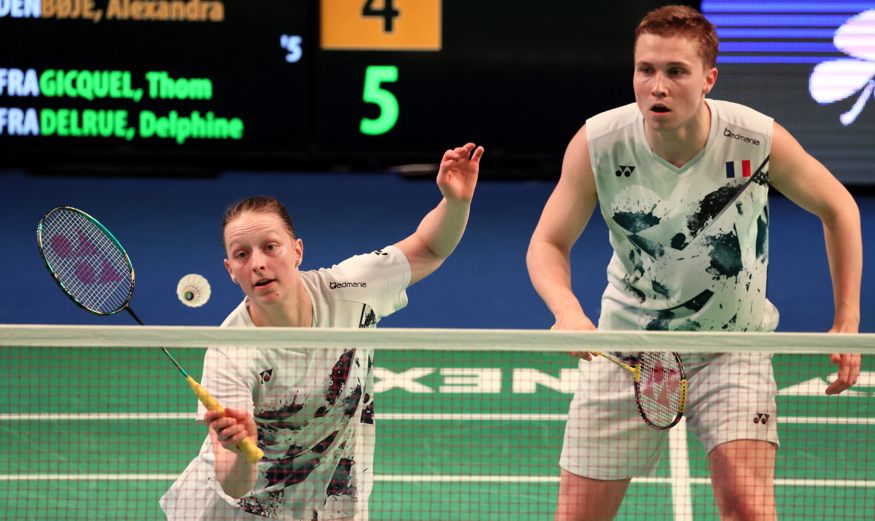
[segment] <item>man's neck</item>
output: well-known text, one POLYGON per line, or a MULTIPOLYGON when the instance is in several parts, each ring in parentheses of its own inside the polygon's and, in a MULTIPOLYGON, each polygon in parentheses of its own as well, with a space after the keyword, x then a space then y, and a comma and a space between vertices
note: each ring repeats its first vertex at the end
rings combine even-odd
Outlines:
POLYGON ((645 136, 652 151, 676 167, 681 167, 696 156, 706 145, 710 131, 711 121, 711 110, 705 102, 696 117, 690 120, 687 125, 677 129, 662 131, 653 130, 645 125, 645 136))

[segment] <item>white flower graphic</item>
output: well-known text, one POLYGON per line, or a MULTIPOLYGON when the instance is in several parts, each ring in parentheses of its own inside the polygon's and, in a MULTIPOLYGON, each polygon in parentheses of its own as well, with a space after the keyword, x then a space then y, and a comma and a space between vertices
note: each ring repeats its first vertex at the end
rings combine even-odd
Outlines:
POLYGON ((815 66, 809 78, 809 91, 812 98, 820 104, 827 104, 842 100, 859 91, 859 96, 853 106, 839 117, 842 124, 846 126, 854 122, 875 90, 875 9, 865 11, 852 17, 836 30, 833 40, 835 47, 851 57, 826 61, 815 66))

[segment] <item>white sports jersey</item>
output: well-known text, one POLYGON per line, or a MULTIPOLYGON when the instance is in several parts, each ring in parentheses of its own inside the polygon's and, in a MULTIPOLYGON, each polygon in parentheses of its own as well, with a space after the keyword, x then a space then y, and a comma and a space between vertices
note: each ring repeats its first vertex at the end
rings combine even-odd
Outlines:
POLYGON ((585 123, 601 211, 609 229, 614 252, 608 267, 608 285, 603 295, 599 329, 772 331, 778 324, 778 312, 766 297, 766 276, 768 261, 768 165, 774 120, 749 108, 725 101, 705 100, 711 112, 711 127, 706 146, 680 169, 652 152, 645 137, 643 118, 635 103, 594 116, 585 123))
MULTIPOLYGON (((706 146, 680 169, 654 154, 645 138, 643 117, 635 103, 609 111, 587 120, 586 129, 601 210, 609 229, 614 253, 608 267, 608 285, 603 295, 599 329, 770 331, 777 327, 778 313, 765 296, 768 258, 768 166, 773 124, 771 118, 735 103, 707 100, 711 113, 711 126, 706 146)), ((578 387, 570 406, 560 465, 575 475, 608 481, 653 474, 669 439, 668 431, 653 429, 641 421, 626 371, 601 358, 591 362, 581 361, 578 387), (636 458, 593 458, 592 454, 638 454, 636 458)), ((689 379, 685 424, 709 452, 720 443, 743 439, 778 443, 777 422, 751 421, 760 415, 776 418, 776 388, 769 354, 733 353, 708 355, 682 354, 689 379)))
MULTIPOLYGON (((259 428, 259 446, 266 453, 258 466, 258 477, 253 491, 237 501, 224 494, 214 475, 214 451, 208 435, 198 456, 161 501, 169 519, 253 519, 252 515, 285 520, 350 519, 365 508, 372 484, 374 442, 373 355, 370 350, 352 348, 331 350, 253 349, 210 348, 205 357, 202 383, 223 406, 250 410, 259 428)), ((407 305, 406 289, 410 281, 410 267, 404 254, 393 246, 369 254, 356 256, 328 269, 300 273, 313 307, 313 327, 374 327, 380 319, 407 305)), ((222 327, 254 327, 245 299, 225 320, 222 327)), ((198 404, 198 418, 202 418, 206 408, 198 404)))

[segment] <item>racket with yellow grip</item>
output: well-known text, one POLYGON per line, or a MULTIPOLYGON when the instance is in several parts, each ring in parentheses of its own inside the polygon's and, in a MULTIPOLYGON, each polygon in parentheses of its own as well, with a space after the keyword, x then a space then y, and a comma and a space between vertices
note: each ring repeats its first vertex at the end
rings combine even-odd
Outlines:
MULTIPOLYGON (((662 430, 671 428, 679 422, 685 410, 687 391, 687 378, 680 354, 672 352, 638 352, 631 359, 631 363, 627 363, 613 354, 589 350, 590 353, 604 358, 627 370, 632 374, 636 404, 642 419, 651 427, 662 430)), ((555 330, 555 324, 550 330, 555 330)))
MULTIPOLYGON (((130 258, 120 243, 110 231, 92 216, 81 210, 71 207, 59 207, 51 210, 40 221, 37 228, 37 240, 40 253, 47 268, 58 285, 79 307, 98 315, 113 315, 125 309, 139 325, 145 325, 130 307, 135 285, 135 274, 130 258)), ((192 378, 170 354, 164 347, 160 347, 189 384, 197 397, 208 410, 224 412, 223 408, 208 391, 192 378)), ((250 462, 255 463, 263 457, 263 451, 247 437, 237 446, 250 462)))
POLYGON ((679 354, 671 352, 640 352, 636 354, 630 364, 611 354, 602 352, 592 352, 606 359, 629 371, 633 377, 636 404, 643 420, 652 427, 661 430, 671 428, 679 422, 683 415, 685 409, 687 390, 687 380, 685 370, 679 354))

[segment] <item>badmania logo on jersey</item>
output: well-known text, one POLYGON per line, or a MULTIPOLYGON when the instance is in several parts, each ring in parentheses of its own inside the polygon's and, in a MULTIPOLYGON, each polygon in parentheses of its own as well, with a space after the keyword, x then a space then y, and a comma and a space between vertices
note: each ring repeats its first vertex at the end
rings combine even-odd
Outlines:
POLYGON ((746 136, 740 134, 734 133, 729 129, 725 127, 723 134, 726 137, 740 141, 746 142, 756 146, 760 146, 760 140, 746 136))
POLYGON ((329 284, 329 288, 332 289, 355 288, 367 288, 367 282, 339 282, 331 281, 329 284))

